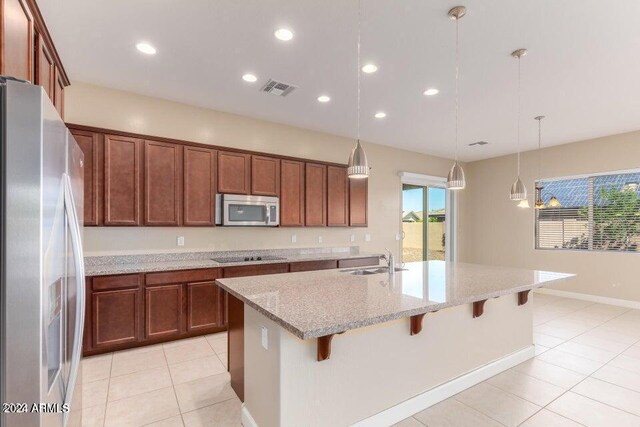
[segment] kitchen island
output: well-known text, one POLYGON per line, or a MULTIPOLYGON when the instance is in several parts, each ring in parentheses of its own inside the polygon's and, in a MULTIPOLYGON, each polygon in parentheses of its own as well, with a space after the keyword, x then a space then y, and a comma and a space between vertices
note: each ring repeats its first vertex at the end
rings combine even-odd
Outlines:
MULTIPOLYGON (((229 361, 235 348, 242 347, 244 354, 242 379, 235 378, 235 389, 244 399, 242 414, 244 426, 295 426, 390 425, 519 363, 534 355, 531 304, 527 303, 532 289, 574 276, 570 274, 438 261, 407 263, 404 269, 391 274, 380 268, 331 270, 217 280, 218 285, 229 293, 229 361), (242 343, 233 343, 233 328, 242 326, 242 343)), ((230 369, 233 385, 235 373, 230 369)))

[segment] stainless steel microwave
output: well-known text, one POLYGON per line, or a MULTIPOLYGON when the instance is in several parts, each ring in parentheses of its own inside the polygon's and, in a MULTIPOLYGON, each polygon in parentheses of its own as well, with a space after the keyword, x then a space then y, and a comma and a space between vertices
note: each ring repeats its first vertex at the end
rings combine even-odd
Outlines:
POLYGON ((279 225, 279 197, 271 197, 230 194, 216 194, 216 224, 224 226, 259 226, 266 227, 279 225))

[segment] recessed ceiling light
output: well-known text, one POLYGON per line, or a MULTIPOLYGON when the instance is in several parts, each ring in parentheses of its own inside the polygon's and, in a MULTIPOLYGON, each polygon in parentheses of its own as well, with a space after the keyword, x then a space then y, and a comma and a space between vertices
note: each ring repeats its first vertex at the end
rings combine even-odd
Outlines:
POLYGON ((368 64, 367 64, 362 67, 362 71, 365 73, 369 73, 368 74, 376 72, 378 68, 375 64, 370 64, 372 63, 368 64))
POLYGON ((435 95, 439 93, 439 90, 435 88, 430 88, 426 90, 425 90, 423 94, 427 96, 431 96, 435 95))
POLYGON ((386 117, 386 113, 381 111, 376 113, 375 113, 374 117, 378 119, 381 119, 386 117))
POLYGON ((252 83, 257 81, 257 77, 254 75, 249 73, 242 75, 242 78, 244 81, 252 83))
POLYGON ((280 28, 274 32, 275 37, 280 40, 283 41, 290 41, 293 37, 293 33, 291 30, 284 28, 280 28))
POLYGON ((318 97, 317 100, 322 103, 326 103, 330 101, 331 98, 328 96, 326 95, 322 95, 318 97))
POLYGON ((153 55, 157 52, 155 48, 151 45, 145 42, 140 42, 136 44, 136 47, 139 51, 148 55, 153 55))

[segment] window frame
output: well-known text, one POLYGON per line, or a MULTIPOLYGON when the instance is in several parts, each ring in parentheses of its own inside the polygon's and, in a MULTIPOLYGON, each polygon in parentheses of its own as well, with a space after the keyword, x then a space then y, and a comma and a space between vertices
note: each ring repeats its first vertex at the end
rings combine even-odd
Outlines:
MULTIPOLYGON (((593 249, 593 237, 589 239, 589 249, 559 248, 539 248, 538 245, 538 214, 540 210, 533 208, 533 226, 534 230, 533 249, 537 251, 575 252, 582 253, 607 253, 630 254, 640 254, 640 250, 636 251, 623 251, 617 250, 593 249)), ((606 176, 630 174, 640 174, 640 168, 635 168, 631 169, 626 169, 610 171, 589 173, 554 177, 541 178, 534 181, 534 188, 542 181, 566 180, 577 179, 588 179, 606 176)), ((587 206, 589 212, 588 227, 591 229, 590 234, 592 235, 593 223, 593 199, 594 195, 593 190, 593 181, 589 181, 589 198, 590 202, 587 206)))

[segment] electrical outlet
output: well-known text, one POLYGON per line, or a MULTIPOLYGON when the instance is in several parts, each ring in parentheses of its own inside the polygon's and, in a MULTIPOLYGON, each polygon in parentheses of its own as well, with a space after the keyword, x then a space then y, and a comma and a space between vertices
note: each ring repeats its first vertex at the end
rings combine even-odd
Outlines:
POLYGON ((262 347, 266 350, 268 350, 268 330, 265 326, 261 326, 261 341, 262 347))
POLYGON ((350 242, 355 242, 355 236, 356 235, 352 234, 350 236, 350 242))
POLYGON ((291 243, 296 243, 297 241, 297 235, 294 233, 292 233, 291 236, 291 243))
POLYGON ((395 237, 396 241, 402 240, 401 239, 401 237, 399 233, 396 233, 395 237))
POLYGON ((318 236, 318 243, 322 243, 323 241, 323 240, 322 236, 318 236))
POLYGON ((183 236, 178 236, 177 239, 177 246, 184 246, 185 244, 185 237, 183 236))
POLYGON ((369 242, 370 240, 371 242, 371 235, 367 233, 366 235, 365 233, 365 241, 369 242))

